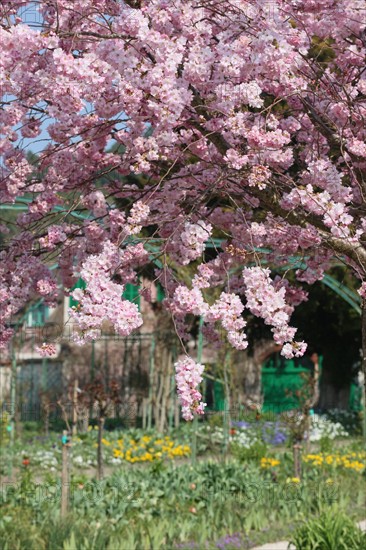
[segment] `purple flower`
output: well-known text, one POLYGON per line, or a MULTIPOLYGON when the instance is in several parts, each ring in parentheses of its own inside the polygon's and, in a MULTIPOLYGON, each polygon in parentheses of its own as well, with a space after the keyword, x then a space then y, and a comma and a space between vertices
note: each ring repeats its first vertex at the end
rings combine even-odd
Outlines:
POLYGON ((267 444, 278 445, 284 443, 287 439, 287 435, 285 429, 282 427, 280 422, 272 423, 274 422, 267 422, 263 424, 262 433, 263 439, 267 444))
POLYGON ((243 541, 241 536, 239 533, 235 533, 231 535, 226 535, 218 540, 216 543, 216 547, 220 549, 221 550, 225 550, 228 546, 236 548, 242 548, 243 546, 243 541))
POLYGON ((232 420, 231 425, 236 427, 239 428, 248 428, 252 425, 250 423, 243 421, 233 421, 232 420))

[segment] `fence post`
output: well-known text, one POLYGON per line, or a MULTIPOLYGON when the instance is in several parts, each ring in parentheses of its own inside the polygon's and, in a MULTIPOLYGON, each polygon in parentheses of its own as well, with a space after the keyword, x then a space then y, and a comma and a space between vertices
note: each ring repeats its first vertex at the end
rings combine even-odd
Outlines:
POLYGON ((41 389, 44 393, 47 392, 48 388, 47 371, 47 358, 43 358, 42 360, 41 371, 41 389))
MULTIPOLYGON (((103 452, 103 445, 102 441, 103 437, 103 432, 105 421, 104 414, 106 414, 100 410, 98 412, 98 426, 97 461, 97 476, 99 481, 103 479, 104 475, 103 452)), ((99 408, 101 405, 99 402, 99 408)))
POLYGON ((61 485, 61 517, 65 517, 67 513, 68 509, 69 501, 69 483, 70 479, 69 472, 69 452, 71 444, 69 440, 68 432, 64 429, 62 439, 62 462, 61 485))
POLYGON ((148 399, 144 398, 142 400, 142 427, 144 431, 146 429, 147 415, 147 400, 148 399))
POLYGON ((148 408, 148 417, 147 426, 150 430, 152 426, 152 405, 153 381, 155 362, 155 336, 153 333, 152 337, 150 353, 150 357, 149 380, 149 385, 148 408))
MULTIPOLYGON (((175 377, 173 372, 170 377, 169 399, 169 403, 168 428, 169 433, 170 433, 173 427, 174 412, 175 400, 175 377)), ((175 359, 173 359, 173 367, 174 369, 174 365, 175 359)))
MULTIPOLYGON (((361 402, 363 418, 362 428, 363 440, 364 449, 366 450, 366 392, 365 392, 362 387, 361 402)), ((363 375, 363 381, 364 379, 365 381, 365 375, 363 375)))
MULTIPOLYGON (((192 464, 195 464, 197 459, 197 438, 198 422, 198 418, 196 414, 193 421, 193 426, 192 449, 192 464)), ((199 322, 198 342, 197 345, 197 363, 201 363, 202 359, 203 347, 203 338, 202 329, 204 320, 201 315, 199 322)))
POLYGON ((226 458, 229 446, 229 442, 231 423, 231 418, 230 411, 231 407, 230 392, 229 384, 228 380, 227 369, 230 364, 231 356, 228 350, 225 355, 224 366, 224 393, 225 397, 224 402, 224 420, 223 424, 224 438, 224 453, 226 458))
POLYGON ((15 421, 16 399, 16 389, 17 367, 16 356, 15 351, 14 338, 11 343, 11 379, 10 381, 11 385, 10 392, 10 420, 8 430, 10 433, 10 442, 9 465, 9 478, 11 479, 13 475, 14 446, 15 434, 15 421))
POLYGON ((72 410, 72 435, 76 435, 77 433, 78 410, 78 381, 76 378, 74 381, 73 391, 72 410))
POLYGON ((173 368, 171 376, 170 402, 169 423, 169 433, 170 433, 175 423, 176 411, 177 405, 176 407, 177 394, 176 390, 175 373, 175 365, 177 356, 175 342, 172 342, 172 360, 173 368))
MULTIPOLYGON (((96 341, 92 340, 91 345, 91 354, 90 375, 90 382, 93 383, 95 378, 95 342, 96 341)), ((91 401, 89 411, 89 420, 91 421, 93 418, 93 405, 91 401)))

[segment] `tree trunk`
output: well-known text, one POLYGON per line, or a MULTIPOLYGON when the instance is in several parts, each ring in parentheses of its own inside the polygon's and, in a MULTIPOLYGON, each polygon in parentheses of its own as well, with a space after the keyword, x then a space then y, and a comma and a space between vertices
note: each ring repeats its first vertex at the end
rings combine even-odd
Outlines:
POLYGON ((147 409, 146 398, 143 398, 142 401, 142 429, 145 430, 147 425, 147 409))
POLYGON ((315 406, 318 403, 320 395, 319 384, 319 378, 320 374, 319 363, 317 353, 314 359, 314 375, 312 383, 312 394, 308 402, 305 406, 304 412, 306 425, 305 430, 305 434, 307 435, 306 444, 306 449, 308 453, 310 450, 310 443, 311 421, 311 416, 310 412, 315 406))
POLYGON ((224 457, 226 462, 229 448, 229 443, 231 423, 231 414, 230 416, 231 403, 230 386, 229 381, 228 370, 230 373, 231 367, 231 360, 230 351, 227 351, 225 356, 224 363, 224 377, 225 399, 224 422, 224 457))
POLYGON ((69 454, 70 444, 68 438, 68 433, 65 429, 63 432, 62 445, 62 461, 61 484, 61 516, 62 518, 66 516, 68 510, 69 502, 70 487, 69 485, 70 481, 69 462, 69 454))
POLYGON ((163 390, 161 411, 160 420, 160 431, 162 434, 167 423, 168 413, 167 415, 168 409, 169 395, 170 389, 171 375, 172 357, 171 352, 167 350, 166 355, 166 363, 163 367, 163 383, 164 385, 163 390))
POLYGON ((74 382, 73 390, 72 411, 72 434, 74 437, 77 433, 78 410, 78 381, 77 378, 74 382))
POLYGON ((177 428, 179 427, 180 423, 180 408, 178 399, 175 394, 174 401, 174 427, 177 428))
POLYGON ((293 446, 293 450, 294 468, 294 475, 295 477, 300 479, 301 477, 301 451, 302 447, 299 443, 295 443, 293 446))
POLYGON ((158 388, 157 393, 154 394, 155 400, 155 410, 154 408, 155 414, 154 413, 155 422, 155 427, 158 431, 159 429, 159 423, 161 407, 162 392, 163 390, 164 378, 161 372, 162 371, 160 371, 156 373, 157 382, 157 386, 158 388))
POLYGON ((44 407, 44 431, 46 436, 48 437, 49 433, 49 424, 50 412, 50 408, 49 403, 46 403, 44 407))
POLYGON ((102 480, 104 475, 103 468, 103 461, 102 442, 105 419, 103 416, 99 416, 98 419, 98 437, 97 458, 97 470, 98 480, 102 480))
POLYGON ((88 407, 84 405, 82 409, 81 414, 82 415, 80 424, 79 429, 82 433, 87 433, 89 424, 89 409, 88 407))

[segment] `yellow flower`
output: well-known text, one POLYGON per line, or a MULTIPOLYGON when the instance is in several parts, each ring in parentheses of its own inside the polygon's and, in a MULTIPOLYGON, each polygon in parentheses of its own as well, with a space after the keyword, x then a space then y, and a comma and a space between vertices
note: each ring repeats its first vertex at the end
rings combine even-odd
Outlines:
POLYGON ((276 459, 272 458, 263 457, 260 463, 262 468, 268 468, 276 466, 280 464, 280 461, 276 459))
POLYGON ((124 453, 120 450, 118 449, 114 449, 113 452, 115 458, 124 458, 124 453))
POLYGON ((365 464, 359 460, 354 460, 357 458, 363 459, 363 453, 356 453, 352 452, 352 453, 341 455, 339 453, 335 453, 331 455, 325 455, 321 453, 316 455, 314 454, 309 454, 304 456, 303 459, 306 463, 310 461, 313 466, 319 466, 326 465, 336 467, 342 467, 349 470, 353 470, 357 472, 361 472, 365 468, 365 464))
POLYGON ((296 477, 291 477, 293 478, 288 478, 286 479, 286 483, 300 483, 300 478, 296 477))

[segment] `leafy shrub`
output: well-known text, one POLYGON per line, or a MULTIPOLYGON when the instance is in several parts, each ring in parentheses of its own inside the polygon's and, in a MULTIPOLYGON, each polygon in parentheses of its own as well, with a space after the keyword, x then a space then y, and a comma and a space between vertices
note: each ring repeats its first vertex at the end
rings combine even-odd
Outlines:
POLYGON ((297 550, 359 550, 366 547, 366 536, 347 515, 333 508, 329 508, 318 517, 306 522, 296 530, 290 543, 294 544, 297 550))

